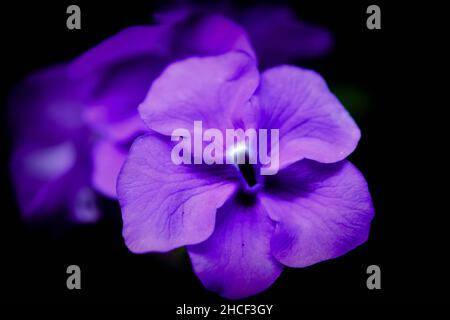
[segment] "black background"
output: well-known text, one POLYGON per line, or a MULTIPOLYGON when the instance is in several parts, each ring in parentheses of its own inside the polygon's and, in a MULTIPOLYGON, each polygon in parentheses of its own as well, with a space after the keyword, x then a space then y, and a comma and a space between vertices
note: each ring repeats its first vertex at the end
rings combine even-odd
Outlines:
MULTIPOLYGON (((372 1, 348 2, 298 2, 290 4, 300 17, 328 28, 334 33, 336 45, 333 52, 325 58, 298 63, 319 71, 329 83, 350 83, 364 89, 370 98, 368 111, 356 119, 362 131, 362 141, 350 159, 365 175, 373 197, 376 213, 368 242, 344 256, 303 269, 286 269, 271 288, 247 301, 252 302, 280 303, 286 310, 309 298, 398 298, 443 297, 449 293, 445 278, 447 249, 445 243, 445 225, 442 218, 448 213, 448 207, 441 207, 438 201, 444 189, 426 181, 432 166, 441 166, 440 161, 427 161, 434 147, 425 134, 432 130, 436 110, 430 100, 422 101, 428 79, 424 74, 431 61, 421 54, 428 50, 427 43, 438 37, 425 29, 424 17, 430 18, 429 11, 422 7, 412 13, 409 9, 413 4, 372 1), (372 3, 379 4, 382 12, 382 30, 366 29, 366 7, 372 3), (380 265, 382 273, 382 290, 368 290, 366 286, 366 267, 372 264, 380 265)), ((15 3, 2 4, 1 13, 3 52, 1 75, 2 110, 1 167, 1 227, 2 239, 0 257, 2 269, 1 291, 6 297, 49 298, 142 298, 148 300, 148 306, 159 307, 170 315, 175 311, 165 305, 222 303, 223 299, 204 289, 192 271, 186 253, 172 259, 159 254, 133 255, 125 247, 121 234, 121 221, 118 205, 105 199, 101 201, 102 208, 110 213, 96 225, 73 226, 56 221, 40 225, 28 224, 21 220, 8 172, 8 158, 11 147, 6 110, 6 97, 12 86, 31 72, 56 62, 68 61, 109 36, 130 25, 148 23, 148 18, 156 5, 154 1, 87 2, 74 1, 15 3), (66 267, 71 264, 80 265, 82 272, 82 290, 69 291, 66 287, 66 267), (66 7, 71 4, 79 4, 82 12, 82 29, 71 31, 66 28, 66 7)))

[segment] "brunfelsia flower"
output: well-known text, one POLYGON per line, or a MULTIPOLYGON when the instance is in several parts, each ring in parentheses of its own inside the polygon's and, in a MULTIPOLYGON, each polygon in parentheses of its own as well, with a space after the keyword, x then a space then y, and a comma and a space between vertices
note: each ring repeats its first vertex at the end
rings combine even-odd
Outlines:
POLYGON ((11 172, 21 210, 25 218, 33 218, 51 214, 59 210, 69 213, 69 217, 78 222, 94 222, 100 215, 95 202, 94 189, 112 198, 116 198, 116 179, 131 143, 145 128, 138 115, 137 107, 144 98, 152 82, 170 62, 194 54, 198 56, 219 54, 238 49, 254 54, 243 30, 230 20, 220 15, 192 16, 187 19, 150 26, 130 27, 109 38, 68 64, 58 65, 33 74, 17 87, 11 97, 10 103, 13 143, 11 172))
MULTIPOLYGON (((33 74, 16 88, 10 102, 13 143, 11 170, 19 204, 24 217, 33 218, 52 214, 57 211, 68 212, 70 217, 79 222, 95 221, 99 216, 95 201, 94 190, 112 198, 116 198, 116 179, 132 141, 145 129, 137 113, 137 105, 143 100, 151 83, 170 62, 192 55, 200 56, 221 54, 231 50, 239 49, 255 55, 243 29, 228 19, 211 11, 201 12, 186 9, 181 11, 173 10, 156 16, 158 25, 128 28, 109 38, 70 63, 55 66, 33 74)), ((329 43, 329 34, 321 32, 319 28, 304 28, 286 9, 266 10, 257 7, 255 12, 251 9, 240 16, 236 14, 231 15, 248 27, 253 41, 261 54, 261 61, 279 61, 308 55, 315 46, 304 39, 312 39, 326 49, 329 43), (267 14, 286 17, 277 30, 277 40, 284 39, 282 43, 267 45, 261 34, 267 32, 273 38, 273 27, 266 22, 267 14)), ((316 51, 312 54, 321 54, 323 50, 316 51)))
POLYGON ((129 249, 134 253, 165 252, 186 245, 195 272, 205 287, 227 298, 241 298, 266 290, 277 278, 285 267, 304 267, 342 255, 366 241, 374 212, 367 184, 361 173, 345 158, 355 149, 360 136, 358 127, 337 99, 329 90, 324 80, 315 72, 291 66, 277 66, 259 74, 255 60, 245 52, 232 52, 215 57, 191 58, 170 65, 153 84, 146 98, 139 108, 141 117, 151 132, 135 140, 119 176, 117 190, 123 218, 123 236, 129 249), (248 166, 193 164, 175 165, 171 160, 171 133, 178 128, 193 130, 194 121, 202 121, 204 129, 279 129, 279 172, 272 176, 256 176, 259 171, 248 166))

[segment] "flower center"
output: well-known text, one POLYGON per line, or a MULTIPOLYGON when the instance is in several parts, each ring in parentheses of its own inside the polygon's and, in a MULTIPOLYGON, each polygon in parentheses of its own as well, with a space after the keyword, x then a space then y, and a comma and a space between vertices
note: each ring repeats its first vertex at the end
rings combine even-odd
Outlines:
POLYGON ((242 142, 235 145, 231 148, 227 150, 227 156, 232 157, 232 161, 240 173, 244 181, 246 189, 250 189, 258 184, 258 179, 256 169, 255 167, 256 163, 254 164, 250 160, 249 149, 245 142, 242 142))
POLYGON ((245 180, 247 184, 250 188, 256 185, 257 183, 256 174, 254 168, 255 167, 251 164, 246 163, 244 164, 238 164, 238 168, 240 172, 245 180))

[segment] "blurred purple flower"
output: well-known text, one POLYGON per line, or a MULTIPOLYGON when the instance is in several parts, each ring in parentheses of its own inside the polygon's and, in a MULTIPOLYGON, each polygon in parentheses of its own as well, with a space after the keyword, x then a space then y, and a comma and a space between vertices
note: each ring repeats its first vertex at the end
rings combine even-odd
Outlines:
MULTIPOLYGON (((116 179, 130 145, 134 138, 146 130, 137 114, 136 106, 142 101, 152 82, 170 62, 193 55, 200 56, 221 54, 238 48, 254 56, 245 32, 237 25, 223 16, 210 14, 219 10, 205 11, 191 8, 173 10, 155 15, 159 24, 153 26, 131 27, 111 37, 68 64, 55 66, 32 75, 17 87, 10 101, 12 115, 13 147, 11 170, 19 204, 25 218, 33 218, 58 211, 69 212, 72 219, 81 222, 95 221, 99 216, 95 201, 94 189, 111 198, 116 198, 116 179)), ((240 13, 230 10, 224 11, 245 26, 248 30, 263 66, 298 58, 324 54, 331 46, 331 38, 329 33, 296 20, 292 12, 285 8, 254 7, 240 13)))
POLYGON ((25 218, 32 218, 43 215, 49 215, 60 209, 67 209, 70 218, 84 222, 95 221, 99 215, 95 202, 94 193, 90 186, 92 164, 90 153, 92 134, 86 127, 82 118, 82 108, 88 96, 89 89, 88 84, 81 81, 72 81, 67 78, 64 66, 55 66, 29 77, 13 93, 11 101, 12 123, 11 127, 14 141, 11 163, 11 174, 16 188, 19 205, 25 218))
POLYGON ((324 28, 298 19, 293 11, 287 7, 281 6, 264 6, 259 6, 251 7, 246 10, 236 11, 233 15, 246 31, 251 41, 253 47, 257 53, 260 69, 275 66, 279 64, 290 62, 300 59, 308 59, 321 57, 329 53, 333 46, 333 38, 330 32, 324 28))
POLYGON ((254 58, 243 52, 232 52, 215 57, 195 57, 170 65, 153 84, 146 98, 139 108, 141 117, 151 131, 134 142, 120 174, 117 189, 124 223, 123 234, 128 248, 135 253, 164 252, 186 245, 195 272, 206 288, 228 298, 242 298, 265 290, 278 278, 284 266, 304 267, 342 255, 366 241, 374 212, 367 184, 361 173, 345 159, 356 147, 360 134, 358 127, 317 73, 292 66, 278 66, 259 74, 254 58), (170 136, 173 130, 180 128, 192 129, 194 121, 203 121, 204 130, 209 128, 226 129, 280 129, 279 149, 280 171, 274 176, 257 176, 257 170, 231 165, 175 165, 171 159, 172 142, 170 136), (244 176, 252 171, 257 185, 248 184, 244 176))
POLYGON ((261 69, 301 59, 308 59, 321 57, 329 53, 334 45, 334 40, 330 31, 324 28, 298 19, 293 11, 289 7, 281 5, 257 5, 241 8, 236 8, 231 5, 212 3, 207 4, 203 3, 199 5, 180 5, 175 8, 171 7, 166 11, 162 10, 155 15, 158 20, 164 22, 182 21, 194 13, 207 14, 213 12, 220 12, 236 21, 244 28, 257 55, 259 67, 261 69))
POLYGON ((55 66, 32 75, 16 88, 11 98, 10 105, 12 120, 13 147, 11 171, 21 209, 25 218, 32 218, 53 213, 57 210, 67 211, 72 219, 79 222, 93 222, 100 216, 95 203, 94 189, 112 198, 116 198, 116 179, 131 143, 145 128, 137 113, 137 107, 144 98, 151 83, 171 61, 191 55, 214 55, 237 49, 254 54, 242 29, 231 21, 219 15, 204 16, 193 16, 182 21, 151 26, 131 27, 106 40, 68 64, 55 66))

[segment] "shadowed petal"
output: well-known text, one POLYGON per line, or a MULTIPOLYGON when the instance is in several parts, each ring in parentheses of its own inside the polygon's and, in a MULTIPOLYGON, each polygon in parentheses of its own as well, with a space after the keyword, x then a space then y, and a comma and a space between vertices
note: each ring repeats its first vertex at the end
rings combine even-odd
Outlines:
POLYGON ((305 267, 318 262, 340 256, 353 249, 367 240, 374 211, 366 181, 360 172, 348 161, 325 165, 309 160, 302 160, 279 172, 277 176, 272 176, 267 179, 267 192, 261 195, 261 201, 270 216, 277 224, 271 243, 272 253, 281 263, 291 267, 305 267))
POLYGON ((31 217, 42 214, 48 211, 59 209, 63 206, 64 201, 67 197, 67 192, 64 181, 68 179, 70 171, 74 168, 77 156, 75 147, 71 143, 67 142, 56 145, 45 146, 35 146, 29 145, 16 146, 13 152, 11 160, 11 172, 17 193, 18 202, 21 208, 22 213, 27 217, 31 217))
POLYGON ((130 146, 136 137, 147 132, 145 125, 136 113, 135 117, 130 117, 122 121, 117 122, 113 125, 100 126, 97 128, 107 136, 97 141, 92 148, 92 159, 93 165, 92 180, 92 184, 95 189, 108 197, 113 198, 117 197, 116 189, 117 179, 119 173, 128 153, 130 146))
POLYGON ((66 67, 63 65, 57 65, 35 73, 28 77, 15 88, 11 94, 9 101, 9 109, 11 116, 11 128, 14 140, 21 141, 30 141, 42 143, 60 143, 72 138, 79 134, 80 130, 83 130, 83 122, 81 109, 89 93, 88 86, 81 82, 75 81, 71 81, 67 76, 66 67), (75 86, 78 90, 72 90, 75 86))
MULTIPOLYGON (((58 210, 68 210, 72 212, 79 212, 80 204, 76 197, 79 191, 89 186, 91 167, 88 150, 91 142, 89 132, 83 124, 80 107, 86 99, 87 89, 83 83, 72 81, 67 77, 65 66, 55 66, 43 71, 33 74, 20 84, 11 95, 9 103, 13 144, 10 168, 12 178, 16 191, 18 202, 24 217, 31 219, 51 214, 58 210), (72 90, 75 85, 78 89, 72 90)), ((95 221, 95 217, 83 220, 95 221)), ((81 222, 75 214, 74 219, 81 222)))
POLYGON ((151 57, 164 57, 169 54, 171 27, 168 25, 159 25, 157 26, 135 26, 127 28, 100 43, 100 44, 87 51, 69 65, 69 73, 74 77, 83 77, 89 74, 122 62, 127 61, 147 55, 151 57))
POLYGON ((124 225, 123 234, 127 245, 130 250, 137 253, 152 251, 167 251, 184 245, 197 243, 203 241, 210 236, 214 228, 216 209, 222 206, 235 189, 237 178, 234 168, 226 166, 188 165, 176 165, 172 163, 170 137, 148 134, 137 139, 132 146, 128 157, 120 173, 117 186, 118 198, 121 205, 124 225))
POLYGON ((320 27, 307 23, 296 18, 295 15, 289 8, 280 6, 256 6, 237 14, 237 18, 248 33, 260 61, 260 65, 264 68, 291 61, 295 59, 310 58, 319 57, 329 52, 333 44, 333 39, 330 33, 326 30, 320 27))
POLYGON ((140 105, 139 110, 142 118, 149 128, 163 134, 170 135, 174 129, 183 128, 192 129, 194 121, 203 121, 203 128, 215 128, 220 129, 233 128, 233 111, 249 107, 249 100, 258 85, 259 77, 254 60, 244 52, 232 52, 217 57, 197 58, 192 58, 170 65, 154 83, 144 102, 140 105))
POLYGON ((325 163, 336 162, 346 158, 356 147, 360 136, 360 131, 354 121, 335 96, 331 93, 322 77, 315 72, 291 66, 281 66, 265 71, 262 76, 261 84, 255 97, 252 101, 259 118, 258 128, 272 128, 280 130, 280 145, 279 149, 280 163, 280 168, 304 158, 310 159, 325 163))
MULTIPOLYGON (((161 73, 167 62, 160 59, 148 57, 141 57, 127 60, 110 66, 103 71, 86 78, 85 81, 90 81, 95 84, 95 88, 89 98, 84 109, 84 118, 91 127, 103 134, 114 134, 111 132, 104 132, 122 122, 138 116, 137 107, 142 102, 150 87, 153 80, 161 73)), ((120 134, 118 131, 115 135, 120 134)))
POLYGON ((268 288, 279 276, 283 268, 272 256, 270 252, 270 239, 274 229, 274 224, 267 215, 263 207, 258 204, 247 206, 233 198, 218 210, 215 230, 212 236, 202 243, 187 247, 191 259, 194 271, 206 288, 217 293, 226 298, 237 299, 256 294, 268 288))
POLYGON ((172 46, 173 51, 177 57, 198 56, 207 56, 218 55, 233 51, 243 51, 256 60, 255 54, 246 33, 243 28, 229 19, 221 15, 215 14, 197 14, 191 13, 190 17, 180 22, 174 26, 173 35, 174 39, 172 46))
POLYGON ((53 214, 59 210, 70 212, 69 218, 77 222, 95 222, 99 217, 93 191, 89 189, 90 167, 88 159, 84 159, 79 148, 69 141, 54 145, 44 145, 31 141, 23 143, 15 147, 11 159, 11 173, 15 187, 19 206, 24 217, 28 219, 42 218, 53 214), (87 194, 90 198, 88 207, 86 199, 88 199, 87 194))
POLYGON ((231 50, 242 50, 253 56, 253 51, 250 46, 244 31, 237 25, 230 20, 219 15, 193 15, 175 23, 142 27, 130 27, 114 35, 82 55, 69 64, 69 74, 75 79, 88 79, 95 90, 90 98, 88 107, 86 111, 86 118, 94 128, 98 126, 113 125, 115 121, 121 121, 127 117, 136 115, 137 107, 144 99, 153 80, 158 77, 165 67, 172 61, 194 55, 197 56, 222 54, 231 50))

